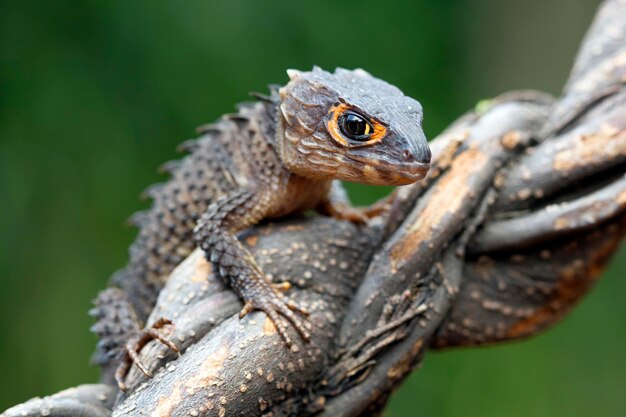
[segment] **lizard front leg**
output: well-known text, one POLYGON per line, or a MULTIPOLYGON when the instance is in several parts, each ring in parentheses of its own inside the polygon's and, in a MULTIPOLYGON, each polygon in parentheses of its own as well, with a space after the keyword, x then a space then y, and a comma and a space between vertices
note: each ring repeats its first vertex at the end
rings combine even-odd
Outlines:
POLYGON ((310 339, 310 334, 304 323, 294 312, 307 315, 306 311, 300 308, 294 303, 285 299, 279 291, 290 286, 286 285, 274 286, 265 276, 250 253, 235 236, 237 232, 257 223, 271 211, 271 194, 262 192, 254 192, 246 190, 241 190, 225 196, 210 205, 194 230, 194 236, 207 258, 215 267, 221 277, 243 300, 245 304, 241 312, 240 318, 254 310, 261 310, 271 319, 277 330, 288 346, 293 344, 286 325, 280 316, 288 320, 306 342, 310 339))
POLYGON ((368 207, 353 207, 344 188, 340 182, 336 180, 332 184, 328 196, 316 207, 316 211, 321 214, 341 220, 345 220, 358 224, 365 224, 370 219, 377 216, 382 215, 388 211, 390 207, 391 198, 385 198, 368 207))

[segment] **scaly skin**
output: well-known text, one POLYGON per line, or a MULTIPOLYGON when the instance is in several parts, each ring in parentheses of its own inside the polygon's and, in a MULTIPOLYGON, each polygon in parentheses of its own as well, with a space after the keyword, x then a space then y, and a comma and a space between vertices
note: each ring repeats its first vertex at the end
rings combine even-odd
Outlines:
POLYGON ((99 319, 94 328, 101 338, 99 362, 106 362, 122 354, 124 360, 116 376, 120 386, 131 362, 136 360, 136 350, 141 348, 149 337, 157 338, 157 329, 149 328, 129 342, 125 348, 120 347, 120 334, 135 334, 147 317, 167 276, 198 244, 220 275, 245 302, 242 316, 253 310, 262 310, 271 319, 288 346, 293 343, 285 318, 305 341, 310 336, 304 318, 307 312, 282 296, 279 290, 286 285, 275 286, 267 279, 250 254, 237 239, 237 233, 265 219, 313 209, 325 214, 360 223, 379 213, 379 208, 360 210, 349 206, 337 180, 346 180, 368 184, 401 185, 412 183, 424 177, 428 171, 430 152, 421 127, 422 113, 418 102, 403 95, 400 90, 360 70, 350 71, 338 68, 334 74, 315 68, 310 72, 288 71, 291 82, 257 103, 240 105, 237 114, 223 116, 217 123, 201 128, 202 138, 182 145, 192 153, 180 161, 167 163, 163 168, 173 176, 166 184, 151 187, 146 193, 155 200, 152 209, 134 216, 132 222, 140 227, 139 236, 130 249, 129 265, 113 278, 113 284, 123 290, 107 289, 98 298, 93 314, 99 319), (119 293, 132 302, 136 312, 119 314, 113 309, 130 302, 114 301, 119 293), (134 325, 127 317, 137 317, 134 325))

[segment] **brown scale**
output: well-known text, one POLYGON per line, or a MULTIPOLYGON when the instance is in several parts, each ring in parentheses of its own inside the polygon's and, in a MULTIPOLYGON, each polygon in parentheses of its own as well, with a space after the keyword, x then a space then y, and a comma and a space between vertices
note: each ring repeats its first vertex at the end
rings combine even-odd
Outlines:
POLYGON ((150 374, 137 360, 137 353, 150 339, 156 338, 175 350, 176 346, 162 337, 158 328, 169 324, 168 320, 159 320, 149 328, 139 331, 154 305, 157 295, 173 268, 197 246, 201 247, 219 275, 245 301, 241 316, 253 310, 262 310, 270 318, 287 345, 294 343, 290 327, 306 342, 309 337, 306 321, 307 312, 280 293, 290 285, 270 283, 252 256, 237 238, 237 233, 267 218, 284 216, 296 212, 313 209, 338 218, 360 222, 380 213, 380 209, 362 210, 350 206, 337 180, 346 180, 369 184, 404 185, 425 177, 429 166, 430 152, 421 127, 422 113, 420 104, 402 93, 399 89, 360 70, 337 69, 334 74, 315 68, 309 72, 288 71, 290 82, 283 88, 271 88, 271 96, 258 96, 262 101, 239 105, 237 113, 223 116, 217 123, 199 128, 204 136, 198 140, 185 142, 181 147, 191 153, 179 162, 169 162, 162 168, 172 176, 165 184, 149 188, 147 193, 153 200, 153 206, 147 211, 133 217, 133 221, 139 228, 139 235, 131 247, 129 265, 114 276, 112 284, 124 290, 105 290, 98 299, 93 314, 100 320, 93 328, 102 340, 99 358, 122 358, 116 377, 121 387, 130 365, 135 362, 146 374, 150 374), (120 347, 120 333, 128 336, 126 347, 120 347), (116 313, 115 309, 134 307, 135 312, 116 313), (125 300, 115 300, 116 294, 125 300), (122 322, 115 318, 126 317, 122 322))

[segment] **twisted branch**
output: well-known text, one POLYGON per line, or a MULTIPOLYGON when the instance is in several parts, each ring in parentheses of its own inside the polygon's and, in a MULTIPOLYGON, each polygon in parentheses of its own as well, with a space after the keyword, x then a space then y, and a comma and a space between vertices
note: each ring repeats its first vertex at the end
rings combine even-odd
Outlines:
POLYGON ((134 368, 127 379, 129 393, 112 400, 111 369, 104 369, 101 385, 84 386, 12 408, 3 416, 40 415, 43 410, 65 416, 144 415, 167 416, 286 415, 356 416, 376 414, 383 409, 391 393, 431 349, 488 344, 531 336, 562 318, 591 287, 626 233, 626 70, 626 1, 610 0, 604 3, 586 38, 562 97, 557 100, 537 92, 512 92, 490 101, 486 109, 463 116, 432 142, 434 168, 425 182, 397 190, 386 214, 363 228, 327 218, 295 218, 254 228, 242 237, 264 271, 276 281, 290 281, 294 287, 288 295, 311 312, 312 341, 287 350, 270 321, 258 311, 239 320, 240 301, 216 278, 201 253, 195 252, 173 272, 148 322, 166 316, 176 323, 171 336, 184 352, 177 358, 155 342, 148 345, 141 358, 156 374, 150 381, 134 368))

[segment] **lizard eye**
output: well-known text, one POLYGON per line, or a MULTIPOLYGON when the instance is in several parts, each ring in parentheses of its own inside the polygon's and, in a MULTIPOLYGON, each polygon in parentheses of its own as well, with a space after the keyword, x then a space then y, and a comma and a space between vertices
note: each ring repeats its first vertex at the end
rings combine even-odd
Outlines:
POLYGON ((369 122, 364 117, 352 112, 347 112, 339 117, 339 126, 343 135, 350 139, 360 141, 365 141, 369 139, 374 130, 369 122))

